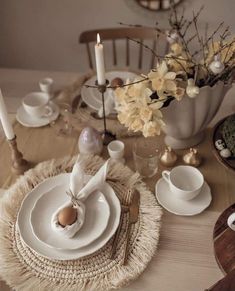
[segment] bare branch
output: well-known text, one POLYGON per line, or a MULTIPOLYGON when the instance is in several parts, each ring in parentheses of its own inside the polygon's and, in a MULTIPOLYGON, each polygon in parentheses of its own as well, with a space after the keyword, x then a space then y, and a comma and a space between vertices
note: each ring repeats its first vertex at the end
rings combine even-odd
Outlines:
MULTIPOLYGON (((193 18, 191 21, 189 21, 183 33, 182 32, 183 38, 185 36, 189 28, 192 24, 194 20, 193 18)), ((204 8, 204 5, 203 5, 196 14, 195 17, 198 18, 204 8)))

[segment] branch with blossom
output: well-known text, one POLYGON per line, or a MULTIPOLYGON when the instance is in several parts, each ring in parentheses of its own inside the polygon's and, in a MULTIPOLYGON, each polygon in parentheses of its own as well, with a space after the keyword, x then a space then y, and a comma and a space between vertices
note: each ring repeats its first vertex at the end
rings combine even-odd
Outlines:
MULTIPOLYGON (((106 88, 115 89, 117 105, 118 118, 120 122, 134 132, 141 131, 145 137, 152 136, 160 134, 162 128, 165 124, 161 109, 169 105, 172 100, 180 101, 184 98, 196 98, 203 86, 214 86, 217 82, 221 81, 225 84, 229 83, 234 79, 235 69, 235 38, 230 37, 229 27, 224 27, 223 21, 218 25, 215 30, 208 35, 208 25, 206 25, 205 32, 202 36, 198 28, 199 17, 205 7, 201 7, 196 13, 193 10, 192 19, 189 20, 184 17, 184 13, 179 14, 173 3, 169 19, 170 30, 166 31, 160 28, 157 22, 154 28, 157 35, 165 35, 170 45, 170 50, 166 55, 162 56, 141 41, 133 39, 130 40, 137 43, 156 57, 157 61, 157 67, 152 69, 146 76, 142 75, 132 82, 127 81, 126 83, 118 87, 107 86, 106 88), (191 27, 194 31, 190 36, 189 33, 191 27), (198 46, 199 48, 191 50, 189 45, 194 48, 198 46), (196 45, 192 44, 196 41, 196 45), (218 40, 215 40, 217 36, 218 40)), ((138 25, 129 25, 127 26, 142 27, 138 25)), ((122 26, 127 24, 120 23, 122 26)))

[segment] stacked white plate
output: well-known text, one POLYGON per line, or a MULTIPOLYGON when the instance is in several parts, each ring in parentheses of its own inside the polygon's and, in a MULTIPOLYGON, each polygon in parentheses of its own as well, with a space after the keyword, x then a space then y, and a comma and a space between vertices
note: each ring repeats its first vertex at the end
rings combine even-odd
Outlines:
POLYGON ((110 185, 106 183, 102 189, 91 194, 85 202, 86 209, 85 220, 83 226, 73 238, 67 238, 54 231, 51 226, 51 218, 53 213, 70 198, 65 194, 69 187, 69 174, 61 174, 47 179, 35 187, 24 199, 18 214, 17 224, 22 239, 25 244, 40 255, 47 258, 62 260, 71 260, 80 258, 92 254, 104 246, 114 234, 118 226, 119 222, 121 209, 119 201, 114 191, 110 185))

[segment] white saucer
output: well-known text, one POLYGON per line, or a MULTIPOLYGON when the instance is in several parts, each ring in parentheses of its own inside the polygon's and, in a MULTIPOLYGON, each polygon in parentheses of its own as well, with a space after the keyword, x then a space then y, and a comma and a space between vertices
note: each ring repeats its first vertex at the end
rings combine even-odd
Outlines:
POLYGON ((160 205, 170 212, 176 214, 176 215, 189 216, 195 215, 200 213, 204 210, 210 205, 212 198, 211 192, 209 187, 206 181, 204 183, 202 187, 202 189, 198 196, 197 196, 193 199, 188 201, 182 200, 174 197, 174 194, 171 192, 167 182, 162 178, 160 179, 159 179, 155 187, 155 194, 158 201, 160 205))
POLYGON ((36 202, 31 213, 31 225, 34 235, 42 242, 49 246, 59 249, 66 249, 70 250, 77 249, 87 246, 101 236, 107 227, 110 215, 110 210, 109 205, 104 195, 99 191, 92 193, 85 201, 85 220, 82 227, 73 238, 68 238, 54 231, 51 224, 51 219, 53 215, 59 207, 69 201, 70 198, 66 195, 67 185, 63 184, 55 187, 44 193, 36 202))
POLYGON ((54 102, 50 101, 48 104, 53 110, 53 112, 51 116, 49 117, 40 117, 42 118, 33 117, 27 113, 22 105, 18 108, 16 116, 17 121, 26 127, 40 127, 48 125, 51 122, 57 119, 59 115, 59 108, 54 102))

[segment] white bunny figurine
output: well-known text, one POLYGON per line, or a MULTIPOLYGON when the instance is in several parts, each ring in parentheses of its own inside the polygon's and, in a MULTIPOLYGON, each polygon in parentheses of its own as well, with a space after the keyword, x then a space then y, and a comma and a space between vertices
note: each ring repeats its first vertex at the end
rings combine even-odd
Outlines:
POLYGON ((209 68, 212 72, 213 73, 216 75, 221 73, 223 71, 225 66, 224 65, 221 61, 221 59, 219 55, 216 55, 214 58, 214 62, 213 60, 209 66, 209 68))
POLYGON ((195 85, 194 79, 190 78, 189 80, 188 78, 188 84, 186 88, 186 93, 190 98, 194 98, 198 95, 200 90, 199 91, 199 87, 195 85))

